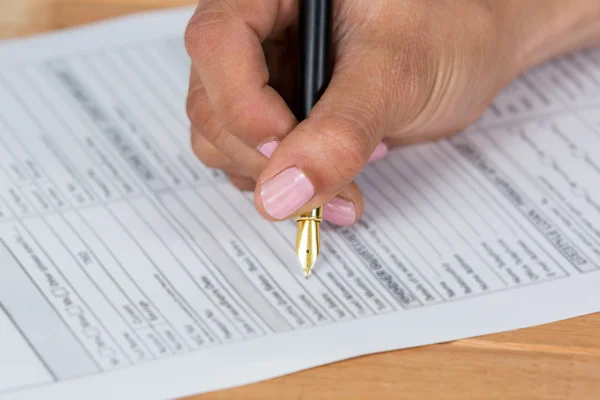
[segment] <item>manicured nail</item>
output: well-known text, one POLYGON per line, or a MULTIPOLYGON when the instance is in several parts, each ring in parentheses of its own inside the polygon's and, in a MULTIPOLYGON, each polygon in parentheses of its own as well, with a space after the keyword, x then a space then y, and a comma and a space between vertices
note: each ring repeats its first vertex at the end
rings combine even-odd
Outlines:
POLYGON ((388 152, 388 148, 386 144, 382 142, 380 143, 379 143, 374 151, 368 161, 369 163, 380 160, 386 156, 388 152))
POLYGON ((336 197, 323 206, 323 218, 328 221, 334 224, 344 226, 352 225, 355 221, 356 217, 356 210, 353 202, 337 197, 336 197))
POLYGON ((280 142, 276 140, 270 142, 268 142, 261 145, 258 149, 265 157, 270 158, 270 157, 279 144, 280 142))
POLYGON ((263 184, 261 192, 262 203, 265 211, 275 219, 281 220, 291 215, 310 200, 314 194, 314 186, 299 168, 291 167, 278 174, 263 184))

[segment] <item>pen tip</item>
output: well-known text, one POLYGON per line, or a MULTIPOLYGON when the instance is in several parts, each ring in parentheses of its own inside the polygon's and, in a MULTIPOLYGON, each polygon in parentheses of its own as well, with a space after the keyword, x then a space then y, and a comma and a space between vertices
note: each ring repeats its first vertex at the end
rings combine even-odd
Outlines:
POLYGON ((305 277, 305 279, 308 279, 311 274, 312 270, 317 258, 316 254, 314 257, 310 257, 310 258, 299 256, 301 263, 305 277))
POLYGON ((312 269, 310 268, 305 268, 304 271, 305 279, 309 279, 308 278, 310 274, 312 269))
POLYGON ((315 220, 300 220, 298 223, 298 229, 296 245, 296 252, 304 273, 307 280, 319 255, 320 249, 320 239, 319 230, 320 232, 319 222, 315 220))

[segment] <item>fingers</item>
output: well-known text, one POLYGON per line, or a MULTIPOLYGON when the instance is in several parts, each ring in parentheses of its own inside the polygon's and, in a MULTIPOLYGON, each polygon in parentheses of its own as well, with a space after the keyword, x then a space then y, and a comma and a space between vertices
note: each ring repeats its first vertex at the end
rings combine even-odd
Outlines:
MULTIPOLYGON (((362 214, 363 210, 363 198, 357 185, 353 182, 339 192, 339 195, 332 199, 323 206, 323 219, 336 225, 347 226, 354 224, 362 214)), ((387 146, 381 142, 377 147, 373 155, 368 162, 374 162, 384 157, 387 152, 387 146)), ((260 149, 268 159, 278 146, 279 142, 271 142, 260 149)), ((253 190, 255 187, 255 183, 253 183, 253 190)))
POLYGON ((371 158, 378 159, 385 155, 387 148, 381 141, 388 124, 388 108, 381 82, 367 77, 374 75, 373 67, 377 68, 377 60, 373 54, 364 54, 351 62, 343 62, 334 73, 331 83, 306 120, 302 122, 282 140, 272 153, 257 182, 255 202, 259 211, 266 218, 280 220, 308 211, 332 200, 337 194, 346 189, 371 158))
MULTIPOLYGON (((219 149, 207 137, 213 140, 218 137, 220 138, 217 142, 230 149, 236 146, 235 138, 223 129, 207 102, 205 92, 200 81, 192 74, 190 81, 189 104, 193 108, 197 107, 198 111, 192 113, 196 116, 191 133, 192 149, 203 164, 209 167, 222 170, 227 173, 232 184, 241 190, 247 191, 254 190, 256 184, 254 179, 248 176, 248 171, 242 158, 233 158, 219 149)), ((324 220, 337 225, 352 225, 362 213, 363 202, 358 187, 352 183, 340 191, 339 195, 324 205, 324 220)), ((259 147, 260 152, 268 159, 281 141, 270 141, 259 147)), ((384 157, 387 152, 387 146, 381 142, 373 152, 368 161, 373 162, 384 157)), ((245 145, 237 143, 241 149, 247 149, 245 145)))
POLYGON ((215 117, 219 120, 224 130, 237 137, 248 146, 254 149, 262 142, 270 137, 282 137, 293 128, 296 122, 294 116, 281 96, 269 84, 269 74, 261 42, 276 30, 288 25, 294 16, 296 2, 291 0, 206 0, 199 6, 191 20, 186 31, 186 48, 191 58, 196 72, 206 92, 206 100, 210 105, 215 117))
POLYGON ((377 145, 377 146, 369 158, 368 161, 370 163, 383 159, 387 155, 388 151, 388 145, 382 142, 377 145))
MULTIPOLYGON (((220 169, 227 173, 231 183, 240 190, 245 191, 254 191, 256 184, 255 180, 244 175, 244 170, 240 165, 217 149, 201 135, 193 131, 192 136, 193 149, 198 158, 208 167, 220 169)), ((355 183, 351 183, 350 185, 342 190, 339 195, 324 205, 324 213, 323 218, 327 221, 337 225, 345 226, 354 224, 362 213, 363 207, 363 200, 359 190, 355 183)), ((380 145, 381 150, 372 153, 378 157, 372 157, 368 162, 373 162, 382 157, 387 150, 384 145, 380 145)), ((268 150, 272 153, 275 149, 274 147, 268 150)))
POLYGON ((323 205, 323 219, 336 225, 343 226, 349 226, 354 224, 361 216, 363 211, 363 198, 357 185, 353 182, 345 188, 335 197, 323 205))
POLYGON ((386 154, 387 148, 381 141, 390 124, 389 96, 387 64, 382 61, 375 52, 369 52, 370 46, 361 46, 353 53, 346 44, 341 59, 336 60, 336 70, 330 86, 307 120, 296 126, 297 122, 282 97, 271 86, 262 41, 293 19, 295 0, 206 0, 199 6, 186 31, 186 45, 193 67, 187 110, 195 132, 192 140, 195 152, 206 165, 225 170, 237 187, 249 187, 256 181, 255 202, 262 215, 270 219, 283 219, 325 204, 327 219, 343 224, 354 221, 362 211, 362 198, 352 180, 370 160, 378 160, 386 154))
POLYGON ((194 68, 192 66, 187 101, 187 113, 191 123, 191 138, 192 148, 197 157, 208 167, 220 169, 227 173, 255 179, 264 164, 264 160, 255 149, 249 148, 240 140, 225 129, 213 110, 204 86, 194 68))
POLYGON ((241 176, 245 175, 243 170, 238 163, 223 153, 218 149, 202 135, 193 129, 191 135, 192 149, 199 160, 207 167, 221 170, 228 174, 240 175, 241 176))

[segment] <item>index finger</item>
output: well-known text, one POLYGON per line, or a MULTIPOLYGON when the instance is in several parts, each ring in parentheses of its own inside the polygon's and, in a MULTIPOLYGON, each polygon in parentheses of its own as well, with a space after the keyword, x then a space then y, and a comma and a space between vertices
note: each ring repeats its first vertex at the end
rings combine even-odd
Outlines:
POLYGON ((281 137, 294 127, 295 119, 282 97, 269 84, 269 72, 262 47, 262 43, 272 32, 288 25, 294 17, 296 9, 296 0, 207 0, 199 5, 186 30, 186 48, 205 89, 213 110, 225 128, 248 144, 254 147, 265 137, 281 137))

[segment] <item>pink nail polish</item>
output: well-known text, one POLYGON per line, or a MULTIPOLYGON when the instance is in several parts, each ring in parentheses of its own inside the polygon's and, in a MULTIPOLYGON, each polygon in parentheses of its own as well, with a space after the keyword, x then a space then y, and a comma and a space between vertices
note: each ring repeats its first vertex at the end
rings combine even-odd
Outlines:
POLYGON ((270 157, 275 150, 279 144, 280 142, 276 140, 262 144, 258 149, 265 157, 270 158, 270 157))
POLYGON ((323 218, 329 222, 337 225, 346 226, 351 225, 355 222, 356 216, 356 212, 354 204, 350 201, 337 197, 336 197, 323 206, 323 218))
POLYGON ((280 220, 285 218, 291 215, 310 200, 314 194, 314 186, 299 168, 291 167, 280 173, 263 184, 261 192, 261 197, 263 206, 266 212, 274 218, 280 220))
POLYGON ((370 163, 382 159, 386 156, 388 152, 388 148, 386 144, 382 142, 381 142, 376 147, 368 161, 370 163))

